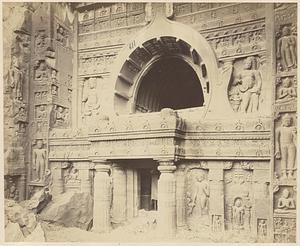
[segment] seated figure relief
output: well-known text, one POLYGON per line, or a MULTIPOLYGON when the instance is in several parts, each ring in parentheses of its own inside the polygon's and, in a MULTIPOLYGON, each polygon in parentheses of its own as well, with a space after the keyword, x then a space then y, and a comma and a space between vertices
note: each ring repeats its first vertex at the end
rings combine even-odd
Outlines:
POLYGON ((289 193, 288 189, 284 189, 281 196, 278 201, 277 207, 279 208, 274 211, 279 212, 287 212, 287 210, 291 209, 295 209, 296 206, 295 205, 294 199, 290 197, 290 191, 289 193))
POLYGON ((78 171, 79 170, 73 167, 71 167, 68 173, 65 177, 65 181, 66 185, 68 183, 76 183, 80 182, 78 171))
POLYGON ((279 90, 279 92, 278 99, 275 101, 280 102, 288 102, 293 100, 297 98, 296 90, 291 84, 291 80, 289 77, 285 77, 282 82, 282 86, 279 90))

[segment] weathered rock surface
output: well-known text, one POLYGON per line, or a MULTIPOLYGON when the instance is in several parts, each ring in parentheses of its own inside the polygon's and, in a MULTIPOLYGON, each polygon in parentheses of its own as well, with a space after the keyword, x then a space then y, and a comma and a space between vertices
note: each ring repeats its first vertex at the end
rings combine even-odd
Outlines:
POLYGON ((47 205, 51 200, 53 195, 49 194, 48 190, 42 189, 34 194, 31 199, 20 202, 20 205, 23 207, 33 211, 35 213, 40 213, 47 205))
POLYGON ((5 228, 5 241, 8 242, 20 242, 24 241, 24 236, 22 232, 18 223, 8 222, 5 228))
POLYGON ((10 242, 20 242, 24 241, 31 242, 41 242, 45 241, 44 233, 33 212, 21 206, 13 200, 5 200, 5 241, 10 242))
POLYGON ((47 241, 45 239, 45 234, 40 224, 37 224, 37 225, 31 234, 30 234, 26 237, 24 241, 27 242, 43 242, 47 241))
POLYGON ((77 227, 87 231, 91 223, 93 216, 93 200, 91 195, 87 193, 78 193, 68 192, 57 196, 53 199, 41 213, 39 217, 41 220, 53 223, 67 227, 77 227))

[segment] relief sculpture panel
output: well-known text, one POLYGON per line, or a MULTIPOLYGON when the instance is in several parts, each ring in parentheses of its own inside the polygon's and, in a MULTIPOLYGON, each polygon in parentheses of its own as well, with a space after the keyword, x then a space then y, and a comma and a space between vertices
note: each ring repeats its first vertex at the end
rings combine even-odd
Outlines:
POLYGON ((187 188, 186 197, 187 221, 189 228, 193 231, 198 231, 209 230, 210 223, 209 218, 209 198, 210 194, 209 183, 207 177, 207 170, 201 169, 192 169, 187 173, 186 180, 186 190, 187 188))
POLYGON ((225 228, 229 230, 237 231, 241 233, 245 233, 253 230, 253 206, 254 202, 253 183, 252 185, 253 177, 253 171, 250 169, 245 169, 242 162, 238 162, 233 164, 233 168, 225 171, 224 177, 225 187, 225 228))
POLYGON ((275 135, 275 156, 280 162, 280 176, 282 180, 291 179, 295 179, 296 169, 296 135, 297 131, 296 127, 293 122, 293 118, 288 114, 283 114, 280 126, 277 127, 275 135))
POLYGON ((253 56, 245 58, 242 61, 236 62, 235 70, 235 74, 233 79, 230 85, 228 93, 230 102, 234 111, 244 113, 256 113, 258 112, 262 102, 262 98, 260 97, 261 93, 262 83, 262 77, 260 72, 257 67, 258 62, 258 58, 253 56))

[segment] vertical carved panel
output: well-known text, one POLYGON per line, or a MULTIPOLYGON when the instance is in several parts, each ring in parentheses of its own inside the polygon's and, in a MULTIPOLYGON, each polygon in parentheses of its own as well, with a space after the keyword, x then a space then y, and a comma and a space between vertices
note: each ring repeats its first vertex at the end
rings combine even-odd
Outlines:
POLYGON ((187 223, 190 229, 194 231, 197 231, 209 228, 209 201, 210 189, 208 179, 208 175, 207 170, 201 169, 192 169, 187 172, 186 181, 186 205, 187 223))
POLYGON ((5 36, 4 39, 4 76, 3 78, 4 92, 4 166, 5 184, 7 193, 4 197, 18 201, 25 198, 25 182, 24 178, 26 173, 25 167, 27 159, 27 151, 28 117, 29 101, 28 103, 30 67, 29 61, 31 54, 31 50, 30 45, 32 38, 30 31, 31 29, 31 10, 27 8, 29 6, 16 3, 8 3, 4 7, 4 24, 3 22, 5 36), (13 18, 17 15, 21 17, 17 19, 13 18))
POLYGON ((274 213, 274 242, 286 243, 289 242, 295 242, 296 226, 296 182, 297 164, 296 160, 297 144, 297 92, 297 79, 296 75, 297 65, 297 6, 294 4, 277 4, 275 7, 275 27, 276 65, 275 98, 275 152, 274 185, 274 197, 273 201, 274 213))

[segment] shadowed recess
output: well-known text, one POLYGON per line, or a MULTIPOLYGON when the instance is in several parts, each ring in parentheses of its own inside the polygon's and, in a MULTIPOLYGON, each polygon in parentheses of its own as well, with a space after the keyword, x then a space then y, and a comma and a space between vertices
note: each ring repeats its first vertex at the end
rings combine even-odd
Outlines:
POLYGON ((203 106, 204 101, 202 88, 198 76, 190 65, 182 59, 175 57, 170 57, 161 59, 154 63, 150 69, 141 80, 141 84, 138 93, 136 103, 136 112, 154 112, 159 111, 163 108, 171 108, 175 110, 203 106))

